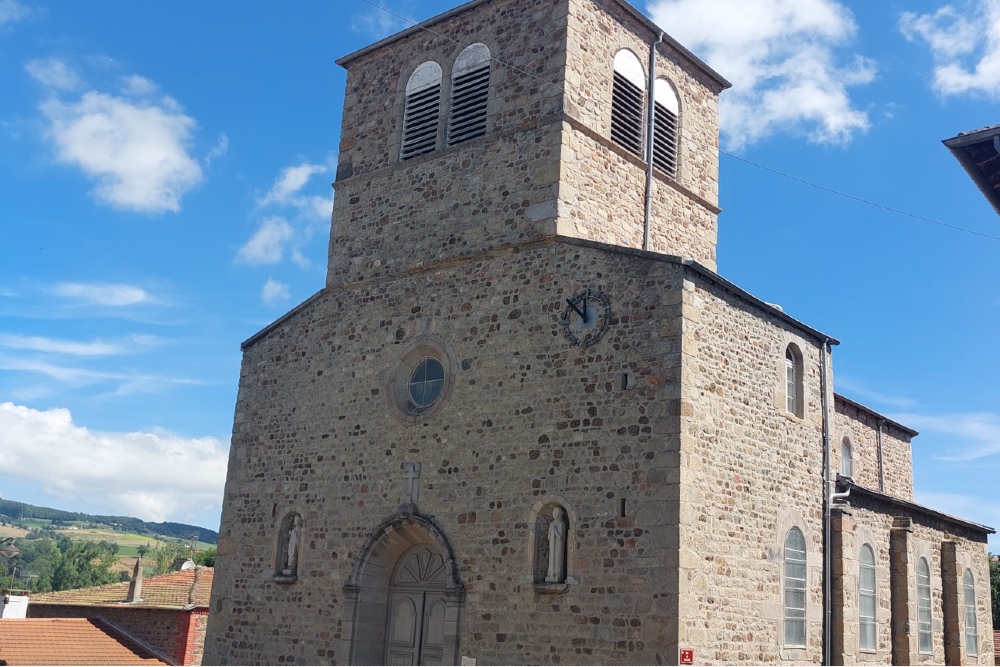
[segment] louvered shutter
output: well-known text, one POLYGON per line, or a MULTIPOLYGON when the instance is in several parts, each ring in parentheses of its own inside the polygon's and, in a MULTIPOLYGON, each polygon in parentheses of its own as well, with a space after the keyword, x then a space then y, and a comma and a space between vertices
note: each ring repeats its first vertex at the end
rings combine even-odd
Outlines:
POLYGON ((401 150, 401 159, 404 160, 431 152, 435 149, 440 111, 440 100, 442 72, 440 66, 433 62, 425 62, 414 71, 407 84, 404 108, 401 150))
POLYGON ((486 130, 490 69, 490 53, 485 45, 477 43, 465 48, 456 61, 453 72, 447 138, 447 145, 454 145, 484 135, 486 130))
POLYGON ((635 55, 625 49, 615 55, 611 117, 611 136, 614 141, 637 155, 641 155, 643 142, 644 76, 642 67, 635 55))

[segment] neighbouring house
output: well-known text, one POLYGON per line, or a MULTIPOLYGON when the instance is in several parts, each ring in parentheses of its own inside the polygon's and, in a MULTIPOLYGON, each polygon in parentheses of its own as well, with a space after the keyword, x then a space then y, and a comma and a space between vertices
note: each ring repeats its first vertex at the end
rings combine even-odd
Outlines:
POLYGON ((0 659, 7 665, 168 665, 175 664, 164 659, 155 651, 111 623, 99 618, 21 618, 0 620, 0 659))
POLYGON ((955 137, 942 141, 953 154, 996 211, 1000 215, 1000 124, 976 130, 961 133, 955 137))
POLYGON ((141 575, 134 575, 132 581, 89 588, 31 595, 28 607, 28 619, 68 619, 73 618, 98 620, 119 630, 150 648, 169 665, 201 665, 214 568, 192 567, 142 580, 141 575))

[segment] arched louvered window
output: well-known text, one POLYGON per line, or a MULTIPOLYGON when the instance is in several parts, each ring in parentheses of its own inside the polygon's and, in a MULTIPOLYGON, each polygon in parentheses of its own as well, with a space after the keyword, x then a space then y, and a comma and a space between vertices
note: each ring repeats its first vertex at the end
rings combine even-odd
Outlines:
POLYGON ((841 469, 841 475, 847 477, 853 477, 853 455, 851 443, 846 437, 842 442, 841 469))
POLYGON ((933 653, 932 621, 930 577, 929 567, 926 559, 922 557, 917 562, 916 571, 918 616, 918 652, 923 653, 933 653))
POLYGON ((440 99, 442 76, 442 69, 436 62, 428 61, 417 67, 406 84, 401 149, 400 157, 404 160, 431 152, 436 146, 440 108, 440 99))
POLYGON ((978 638, 975 585, 973 576, 971 570, 966 569, 963 578, 964 597, 966 653, 970 655, 978 655, 978 638))
POLYGON ((646 83, 644 70, 638 58, 630 51, 624 49, 615 54, 612 99, 612 112, 611 135, 613 140, 628 150, 638 155, 642 154, 644 105, 646 83))
POLYGON ((789 530, 784 543, 784 578, 783 582, 784 630, 784 646, 789 647, 806 646, 807 563, 805 539, 802 533, 796 526, 789 530))
POLYGON ((669 175, 675 178, 677 170, 679 102, 676 93, 670 83, 664 79, 656 79, 654 86, 654 116, 653 159, 654 165, 669 175))
POLYGON ((874 552, 870 545, 864 544, 861 549, 859 563, 859 648, 864 651, 875 651, 877 647, 877 622, 876 617, 877 599, 876 576, 874 552))
POLYGON ((464 49, 456 60, 453 68, 447 136, 447 145, 454 145, 484 135, 486 128, 491 56, 488 47, 481 43, 475 43, 464 49))

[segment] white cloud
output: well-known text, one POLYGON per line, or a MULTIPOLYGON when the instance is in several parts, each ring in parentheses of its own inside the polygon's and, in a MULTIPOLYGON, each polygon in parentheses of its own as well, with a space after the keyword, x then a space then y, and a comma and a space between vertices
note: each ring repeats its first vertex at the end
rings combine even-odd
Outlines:
POLYGON ((116 96, 92 90, 84 93, 79 100, 70 103, 52 96, 39 107, 48 124, 46 134, 53 144, 59 161, 79 168, 97 184, 92 192, 98 200, 117 208, 152 213, 180 210, 181 197, 202 181, 202 172, 198 162, 188 155, 186 146, 196 124, 194 119, 184 114, 177 102, 169 97, 152 98, 156 85, 141 76, 126 77, 123 96, 116 96))
POLYGON ((960 11, 951 5, 944 5, 932 14, 918 14, 911 12, 901 13, 899 27, 904 36, 911 41, 922 40, 928 44, 935 61, 933 87, 942 95, 977 93, 1000 98, 1000 0, 968 0, 960 11))
POLYGON ((911 408, 916 405, 916 401, 908 397, 891 395, 871 389, 863 382, 856 380, 851 376, 844 374, 838 374, 835 383, 835 389, 847 397, 859 396, 866 401, 870 400, 878 404, 901 408, 911 408))
POLYGON ((33 481, 48 494, 76 506, 102 508, 109 513, 131 515, 153 521, 185 521, 221 504, 228 456, 228 444, 213 438, 187 438, 166 432, 100 433, 74 424, 69 410, 60 408, 41 411, 8 403, 0 403, 0 466, 6 474, 33 481))
POLYGON ((30 351, 63 354, 78 356, 103 356, 121 354, 125 350, 121 345, 99 341, 83 342, 55 339, 37 336, 21 336, 0 334, 0 347, 30 351))
POLYGON ((854 54, 841 63, 838 50, 850 42, 857 30, 851 12, 835 0, 652 0, 648 7, 654 21, 734 84, 732 89, 723 94, 720 105, 722 129, 731 148, 738 149, 781 131, 804 132, 813 143, 842 144, 869 127, 867 112, 856 109, 848 93, 848 87, 871 82, 876 74, 872 60, 854 54))
POLYGON ((351 28, 356 32, 363 34, 377 41, 418 23, 415 20, 387 6, 386 2, 381 2, 379 8, 373 8, 369 11, 355 15, 351 28))
POLYGON ((294 234, 293 229, 285 219, 280 217, 266 219, 246 244, 239 249, 236 258, 238 262, 250 264, 272 264, 281 261, 285 246, 294 234))
POLYGON ((55 58, 29 60, 25 65, 25 68, 31 76, 45 86, 59 90, 72 90, 81 87, 81 80, 74 70, 63 61, 55 58))
POLYGON ((287 285, 269 278, 262 289, 261 298, 264 303, 270 305, 274 305, 290 298, 290 291, 287 285))
POLYGON ((224 156, 228 150, 229 140, 227 134, 221 133, 216 144, 206 155, 204 159, 206 165, 210 165, 216 158, 224 156))
POLYGON ((327 171, 327 166, 308 163, 285 168, 276 180, 270 191, 260 201, 261 206, 272 204, 285 204, 294 203, 295 197, 307 183, 313 175, 327 171))
POLYGON ((152 298, 146 291, 138 287, 120 284, 84 283, 60 283, 51 287, 50 291, 58 296, 78 300, 88 304, 119 307, 151 302, 152 298))
POLYGON ((0 0, 0 26, 8 23, 12 23, 26 17, 30 13, 29 9, 14 0, 0 0))
POLYGON ((937 440, 944 440, 950 444, 948 450, 939 450, 939 458, 945 460, 970 461, 1000 454, 1000 416, 992 413, 959 413, 939 415, 910 414, 893 414, 892 418, 925 434, 934 433, 937 440))

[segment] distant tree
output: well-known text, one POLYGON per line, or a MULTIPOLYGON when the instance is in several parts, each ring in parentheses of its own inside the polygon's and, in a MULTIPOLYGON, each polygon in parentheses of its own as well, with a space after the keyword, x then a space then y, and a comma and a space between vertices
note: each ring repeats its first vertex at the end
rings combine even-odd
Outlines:
POLYGON ((210 547, 202 552, 200 552, 195 555, 194 562, 198 565, 209 567, 214 567, 217 554, 217 547, 210 547))
POLYGON ((175 560, 188 554, 188 550, 185 544, 177 542, 166 542, 149 549, 148 556, 152 561, 152 574, 157 575, 166 573, 171 571, 175 560))
POLYGON ((90 587, 119 581, 119 574, 112 572, 111 567, 115 563, 118 545, 107 541, 97 542, 72 542, 64 537, 57 544, 62 556, 52 575, 53 590, 65 590, 90 587))
POLYGON ((993 626, 993 630, 1000 630, 1000 561, 995 561, 991 554, 990 561, 990 571, 991 593, 992 606, 993 626))

